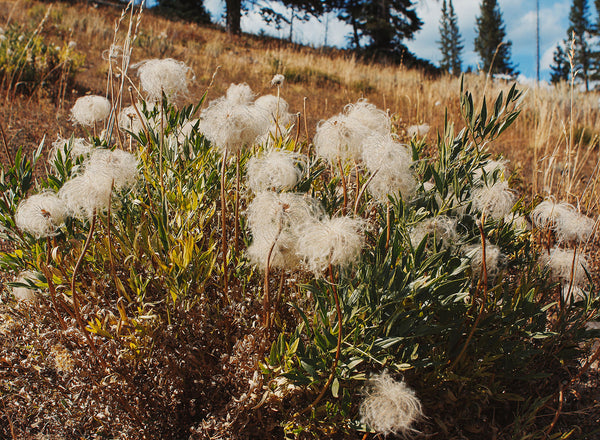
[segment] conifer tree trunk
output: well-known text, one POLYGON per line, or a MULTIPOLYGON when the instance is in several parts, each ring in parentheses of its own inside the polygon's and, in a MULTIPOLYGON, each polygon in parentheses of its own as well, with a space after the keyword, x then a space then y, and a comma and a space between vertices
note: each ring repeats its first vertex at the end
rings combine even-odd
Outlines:
POLYGON ((226 27, 227 33, 234 35, 239 35, 241 32, 241 0, 226 0, 226 27))

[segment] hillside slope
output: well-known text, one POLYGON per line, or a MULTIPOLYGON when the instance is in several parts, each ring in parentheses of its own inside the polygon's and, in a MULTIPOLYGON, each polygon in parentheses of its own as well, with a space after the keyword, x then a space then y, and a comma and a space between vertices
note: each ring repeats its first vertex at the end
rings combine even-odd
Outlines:
MULTIPOLYGON (((351 55, 337 50, 318 50, 248 35, 233 37, 214 27, 169 21, 145 11, 142 16, 132 55, 132 64, 150 58, 170 57, 186 62, 196 74, 187 102, 194 102, 208 90, 207 101, 222 95, 230 83, 248 83, 256 94, 271 93, 270 81, 275 72, 286 75, 286 84, 282 92, 292 111, 301 113, 301 135, 313 133, 318 121, 340 112, 346 104, 364 98, 392 113, 398 133, 406 140, 406 127, 417 124, 430 124, 429 138, 434 140, 436 131, 442 129, 446 110, 450 122, 463 126, 459 110, 459 78, 448 76, 430 78, 416 71, 397 66, 385 66, 360 62, 351 55)), ((120 18, 120 11, 114 8, 80 4, 22 2, 0 1, 0 22, 20 24, 30 29, 40 27, 45 39, 58 43, 74 41, 78 51, 85 55, 85 61, 65 102, 19 98, 3 103, 0 114, 13 150, 20 144, 35 145, 46 134, 51 141, 58 133, 69 132, 69 109, 74 99, 85 93, 106 93, 107 55, 113 41, 122 42, 128 29, 120 25, 115 37, 114 30, 120 18)), ((531 88, 525 96, 522 115, 500 144, 491 144, 491 151, 508 157, 512 169, 523 170, 522 178, 536 190, 559 185, 554 175, 570 158, 566 157, 567 144, 579 146, 577 170, 584 174, 575 176, 576 183, 586 185, 598 158, 597 140, 600 116, 597 94, 573 91, 565 84, 556 88, 531 88)), ((466 75, 465 86, 480 101, 485 94, 490 98, 509 85, 501 81, 493 82, 480 75, 466 75)))

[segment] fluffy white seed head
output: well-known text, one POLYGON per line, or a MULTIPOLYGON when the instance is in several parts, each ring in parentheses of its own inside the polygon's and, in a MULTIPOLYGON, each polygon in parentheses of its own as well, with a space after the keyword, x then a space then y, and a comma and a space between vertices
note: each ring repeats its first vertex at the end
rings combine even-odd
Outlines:
MULTIPOLYGON (((17 301, 30 302, 34 302, 36 299, 36 290, 32 288, 24 287, 13 287, 12 292, 17 301)), ((31 271, 24 271, 19 274, 15 282, 23 284, 28 284, 35 283, 37 278, 35 272, 31 271)))
POLYGON ((391 120, 388 114, 374 105, 370 103, 365 99, 361 99, 354 104, 349 104, 345 107, 344 111, 351 124, 361 125, 366 127, 370 131, 382 135, 386 135, 390 133, 391 129, 391 120))
POLYGON ((551 227, 555 226, 560 217, 569 215, 576 210, 572 205, 565 202, 557 202, 553 196, 548 197, 534 208, 531 215, 534 225, 539 228, 551 227))
POLYGON ((288 103, 284 100, 273 95, 265 95, 256 99, 254 105, 259 109, 264 110, 266 118, 269 122, 266 132, 257 139, 257 143, 263 145, 272 146, 274 140, 288 135, 293 127, 294 115, 290 114, 288 103))
POLYGON ((356 262, 364 245, 364 231, 366 227, 364 220, 347 217, 339 217, 315 222, 305 223, 298 228, 298 254, 306 267, 317 275, 321 274, 330 264, 336 266, 348 266, 356 262))
POLYGON ((249 206, 247 212, 248 224, 251 231, 264 230, 278 230, 281 224, 282 229, 295 229, 302 225, 321 219, 325 215, 322 207, 316 199, 301 194, 287 193, 277 193, 266 191, 257 194, 249 206))
POLYGON ((100 96, 92 95, 78 98, 71 110, 72 119, 77 123, 84 126, 91 126, 95 123, 104 120, 110 115, 111 105, 107 98, 100 96))
POLYGON ((355 120, 351 120, 345 115, 338 115, 321 122, 318 126, 313 141, 317 155, 327 159, 330 163, 335 164, 339 161, 359 161, 361 157, 363 141, 371 132, 365 125, 357 124, 355 120))
POLYGON ((48 163, 53 164, 56 159, 59 150, 61 153, 64 160, 65 157, 65 152, 68 151, 71 158, 75 159, 81 156, 88 156, 93 151, 93 145, 83 138, 64 139, 59 136, 56 141, 53 142, 51 151, 48 157, 48 163))
MULTIPOLYGON (((132 105, 122 109, 118 117, 118 123, 120 128, 131 132, 137 134, 143 131, 143 124, 138 115, 134 106, 132 105)), ((142 114, 142 118, 145 119, 142 114)), ((138 109, 140 108, 138 105, 138 109)))
POLYGON ((263 109, 252 104, 233 104, 226 99, 221 98, 211 102, 207 108, 200 114, 200 131, 204 133, 206 137, 224 151, 234 155, 244 147, 257 143, 258 138, 266 133, 270 123, 268 113, 263 109))
POLYGON ((508 182, 504 181, 500 181, 490 185, 485 184, 481 187, 474 189, 472 198, 474 207, 483 213, 487 216, 497 220, 506 217, 511 211, 515 202, 515 196, 508 186, 508 182))
POLYGON ((596 222, 592 219, 574 210, 570 211, 567 210, 555 220, 555 230, 559 238, 559 239, 569 241, 575 240, 580 241, 587 241, 595 229, 596 222))
POLYGON ((391 135, 373 135, 364 140, 363 155, 365 166, 372 174, 375 173, 369 184, 368 189, 375 199, 381 202, 387 201, 389 195, 400 193, 405 200, 411 197, 416 189, 416 181, 411 167, 412 163, 412 157, 406 146, 394 141, 391 135))
POLYGON ((114 189, 119 190, 130 186, 136 181, 138 174, 138 160, 136 156, 123 150, 117 149, 112 151, 107 149, 98 149, 93 152, 85 166, 85 173, 90 175, 90 177, 100 179, 105 178, 114 183, 114 189))
POLYGON ((427 124, 422 124, 418 125, 412 125, 408 127, 407 128, 407 133, 408 137, 422 137, 426 135, 427 135, 430 130, 430 126, 427 124))
POLYGON ((426 235, 432 237, 437 241, 442 241, 443 246, 449 246, 455 243, 458 236, 456 229, 456 219, 455 219, 442 215, 435 217, 426 219, 416 225, 410 232, 410 237, 412 245, 416 248, 422 241, 426 235))
POLYGON ((259 108, 264 109, 268 115, 270 123, 275 123, 276 120, 282 126, 284 127, 293 122, 293 116, 289 112, 289 105, 284 99, 280 98, 279 99, 273 95, 263 95, 255 100, 254 105, 259 108))
POLYGON ((248 224, 253 237, 253 242, 247 251, 248 258, 256 265, 265 270, 270 251, 270 267, 275 267, 293 269, 297 268, 299 264, 299 258, 297 254, 297 231, 300 225, 317 221, 324 216, 324 212, 316 200, 299 194, 284 193, 280 194, 272 192, 266 191, 258 194, 249 206, 247 212, 248 224))
MULTIPOLYGON (((59 151, 63 161, 68 157, 69 157, 75 161, 80 158, 88 158, 94 149, 93 145, 83 138, 79 138, 63 139, 62 137, 58 136, 57 140, 52 144, 53 146, 49 153, 47 161, 54 171, 58 172, 56 165, 56 161, 58 157, 59 151)), ((76 172, 77 166, 71 171, 76 172)))
POLYGON ((569 284, 572 282, 574 285, 581 286, 585 285, 587 281, 587 277, 585 271, 588 270, 588 263, 586 257, 579 252, 576 255, 574 250, 568 249, 564 249, 555 247, 551 249, 550 253, 544 252, 540 257, 540 266, 550 269, 551 280, 563 282, 569 284))
POLYGON ((71 179, 64 184, 58 194, 67 207, 69 213, 75 217, 84 219, 92 216, 94 212, 98 213, 106 210, 111 200, 111 194, 113 190, 120 190, 131 186, 137 178, 137 160, 135 156, 122 150, 95 150, 85 165, 85 170, 82 174, 71 179))
POLYGON ((249 188, 255 193, 268 190, 291 190, 299 181, 302 174, 300 169, 297 165, 301 162, 306 162, 308 159, 301 155, 290 151, 282 150, 273 150, 268 152, 261 157, 252 157, 248 164, 247 176, 249 188))
POLYGON ((146 93, 149 99, 153 101, 161 101, 163 91, 168 99, 175 99, 180 95, 186 95, 188 92, 188 75, 192 71, 185 63, 169 58, 165 59, 153 59, 144 61, 139 64, 138 75, 140 79, 141 87, 146 93))
POLYGON ((399 435, 408 433, 412 430, 411 426, 423 416, 421 404, 414 391, 408 387, 404 381, 397 382, 386 372, 370 378, 364 389, 365 397, 360 405, 359 411, 363 422, 371 428, 385 436, 392 434, 399 435))
POLYGON ((59 190, 58 195, 65 204, 68 212, 71 216, 82 219, 87 219, 91 218, 93 214, 101 212, 108 208, 108 204, 110 199, 110 187, 105 178, 97 179, 92 179, 89 174, 84 173, 69 180, 59 190))
POLYGON ((271 86, 275 86, 279 87, 284 84, 285 79, 284 75, 280 74, 275 74, 272 79, 271 82, 271 86))
MULTIPOLYGON (((491 244, 487 239, 485 248, 486 258, 485 258, 488 281, 492 281, 496 278, 504 264, 505 258, 498 246, 491 244)), ((483 273, 483 249, 481 244, 469 246, 465 249, 466 256, 471 259, 471 265, 473 276, 477 278, 481 277, 483 273)))
MULTIPOLYGON (((161 126, 161 115, 159 111, 155 116, 147 118, 142 112, 143 104, 138 102, 136 106, 140 114, 138 117, 138 113, 133 105, 126 107, 118 114, 118 123, 120 128, 131 132, 135 134, 138 134, 144 131, 144 124, 147 128, 159 133, 161 126)), ((156 106, 157 105, 151 102, 146 104, 146 112, 153 112, 156 106)), ((162 115, 163 119, 163 127, 165 124, 166 120, 164 115, 162 115)))
POLYGON ((21 202, 18 207, 15 214, 15 222, 18 228, 32 235, 37 239, 56 235, 58 229, 64 222, 67 216, 67 208, 63 201, 54 193, 50 191, 46 191, 29 197, 21 202))
POLYGON ((253 100, 255 95, 248 84, 244 83, 240 84, 231 84, 228 89, 226 93, 225 100, 231 105, 249 105, 253 100))

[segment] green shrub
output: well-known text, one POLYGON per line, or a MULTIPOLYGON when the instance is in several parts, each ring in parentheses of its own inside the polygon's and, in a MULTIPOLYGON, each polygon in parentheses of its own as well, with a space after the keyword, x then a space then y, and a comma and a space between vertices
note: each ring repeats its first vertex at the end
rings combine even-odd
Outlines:
POLYGON ((83 56, 75 50, 74 45, 70 43, 66 43, 61 47, 48 43, 40 33, 23 30, 17 25, 13 24, 0 34, 0 82, 5 90, 11 94, 19 93, 30 94, 40 89, 49 90, 53 97, 59 97, 73 80, 78 70, 83 63, 83 56))
MULTIPOLYGON (((15 211, 31 191, 58 190, 77 173, 84 159, 71 157, 69 141, 58 149, 50 176, 35 183, 31 178, 40 150, 30 162, 19 152, 12 167, 4 169, 0 179, 2 238, 12 241, 15 250, 0 254, 0 269, 15 275, 30 270, 30 276, 11 285, 36 290, 43 316, 30 309, 32 325, 48 329, 36 338, 55 338, 72 347, 78 366, 73 373, 96 385, 86 390, 92 402, 103 402, 80 410, 89 423, 85 432, 108 436, 126 433, 129 438, 192 438, 214 435, 251 436, 256 430, 274 438, 336 438, 372 430, 360 420, 359 408, 365 381, 376 372, 402 376, 421 400, 430 424, 415 425, 425 431, 446 431, 447 437, 471 429, 474 418, 489 420, 478 428, 483 439, 499 428, 498 438, 544 438, 555 413, 544 406, 562 389, 568 370, 576 377, 579 360, 598 331, 585 329, 586 322, 599 318, 596 286, 589 282, 582 298, 570 303, 561 299, 560 284, 551 282, 545 268, 540 267, 538 237, 552 237, 550 232, 524 228, 513 221, 485 214, 473 200, 478 188, 504 180, 499 170, 490 170, 485 145, 502 134, 518 116, 521 93, 513 87, 489 108, 485 101, 477 113, 470 92, 460 93, 465 126, 457 135, 449 121, 437 139, 437 156, 424 157, 425 143, 414 140, 411 147, 417 184, 416 197, 404 200, 397 194, 384 203, 356 194, 355 213, 369 225, 360 261, 355 266, 333 267, 318 276, 301 268, 261 274, 246 259, 245 251, 255 238, 245 231, 249 219, 239 214, 253 198, 239 191, 235 162, 225 162, 225 176, 221 176, 222 155, 198 131, 198 122, 185 139, 176 138, 203 103, 178 110, 168 103, 141 109, 149 122, 140 133, 129 133, 139 157, 139 178, 133 188, 113 191, 112 211, 94 213, 90 219, 68 219, 55 236, 39 240, 15 227, 15 211), (453 235, 424 234, 416 242, 414 229, 425 221, 445 217, 456 227, 453 235), (476 252, 501 252, 503 258, 475 266, 476 252), (99 410, 118 415, 119 423, 111 427, 95 416, 99 410), (229 239, 224 243, 220 203, 227 204, 226 232, 229 239), (275 293, 265 318, 264 285, 275 293), (453 424, 449 428, 440 415, 452 414, 453 424), (228 291, 222 287, 225 273, 229 276, 228 291), (225 199, 221 199, 221 177, 225 183, 225 199)), ((302 179, 290 192, 305 193, 320 201, 327 215, 333 217, 346 209, 341 189, 342 178, 320 159, 312 157, 302 164, 302 179)), ((294 152, 301 149, 290 136, 275 139, 275 147, 294 152)), ((243 150, 237 158, 242 181, 252 152, 243 150)), ((356 167, 353 172, 359 188, 369 184, 369 175, 356 167)), ((532 207, 522 199, 512 208, 515 214, 529 215, 532 207)), ((95 138, 96 148, 108 148, 106 141, 95 138)), ((348 181, 351 169, 340 164, 348 181)))

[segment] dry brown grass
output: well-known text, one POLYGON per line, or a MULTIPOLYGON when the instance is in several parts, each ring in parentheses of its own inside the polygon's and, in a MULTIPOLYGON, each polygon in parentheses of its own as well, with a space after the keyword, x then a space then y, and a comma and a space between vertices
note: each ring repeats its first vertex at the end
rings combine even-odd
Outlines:
MULTIPOLYGON (((444 113, 447 108, 449 120, 462 128, 459 106, 459 79, 449 76, 432 78, 400 66, 386 66, 363 62, 342 51, 312 49, 274 40, 249 36, 231 37, 219 29, 166 20, 146 10, 134 46, 132 63, 151 57, 171 57, 184 61, 193 68, 196 78, 189 100, 197 100, 206 90, 216 72, 215 81, 207 96, 208 100, 221 96, 231 82, 246 82, 259 94, 271 92, 269 82, 274 73, 284 73, 288 79, 283 93, 293 111, 306 112, 307 132, 312 133, 318 121, 341 111, 344 105, 363 97, 394 114, 399 134, 410 124, 427 123, 433 128, 428 137, 434 141, 436 131, 443 129, 444 113)), ((573 91, 567 83, 553 89, 531 87, 524 98, 522 115, 500 142, 490 146, 491 152, 509 157, 513 169, 520 170, 522 178, 533 194, 552 192, 597 212, 598 195, 596 165, 599 159, 598 136, 599 117, 598 94, 573 91)), ((1 116, 8 129, 13 149, 20 144, 36 144, 45 133, 52 139, 56 133, 71 130, 66 109, 76 97, 87 92, 104 94, 107 63, 102 55, 111 45, 120 14, 120 10, 83 4, 41 3, 30 0, 0 1, 0 23, 18 22, 34 28, 46 13, 48 8, 52 8, 43 33, 51 40, 74 40, 87 59, 68 102, 56 109, 56 103, 11 101, 2 103, 1 116), (36 127, 24 134, 24 127, 36 127)), ((510 85, 500 81, 487 81, 483 75, 466 75, 465 85, 479 101, 485 95, 490 99, 510 85)), ((117 42, 125 39, 127 26, 120 26, 116 34, 117 42)))

